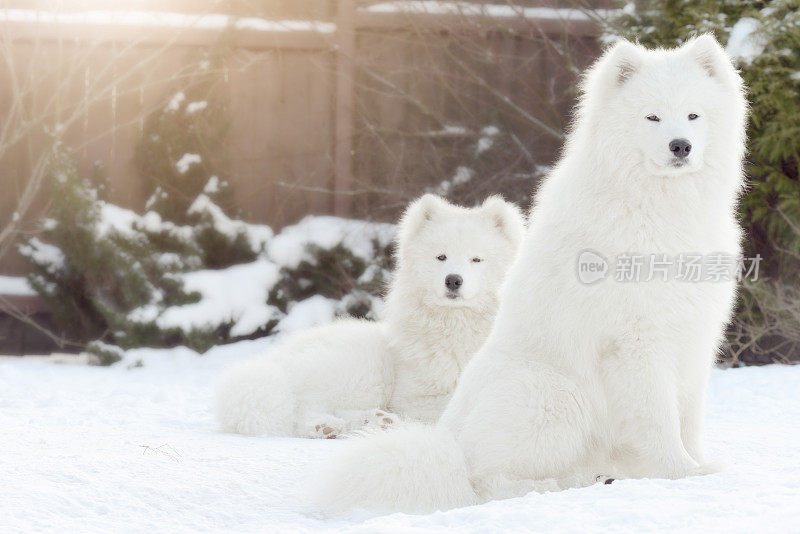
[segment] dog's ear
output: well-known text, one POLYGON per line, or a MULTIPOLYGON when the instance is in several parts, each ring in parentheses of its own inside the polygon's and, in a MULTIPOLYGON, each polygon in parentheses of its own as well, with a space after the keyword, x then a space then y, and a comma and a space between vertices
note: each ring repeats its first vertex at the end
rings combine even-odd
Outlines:
POLYGON ((602 128, 597 121, 602 111, 601 103, 625 86, 643 68, 646 51, 643 47, 626 40, 620 39, 606 49, 602 55, 585 72, 581 79, 580 85, 581 97, 578 104, 576 124, 591 124, 593 128, 602 128))
POLYGON ((691 39, 684 44, 682 48, 688 55, 706 71, 708 75, 726 84, 741 85, 740 79, 729 57, 724 50, 719 44, 712 34, 707 33, 691 39))
POLYGON ((437 216, 448 204, 445 200, 433 194, 426 194, 411 203, 406 209, 400 220, 399 226, 398 239, 400 243, 407 242, 418 234, 426 224, 435 219, 437 216))
POLYGON ((487 198, 482 205, 480 209, 488 218, 491 225, 497 230, 516 247, 520 244, 524 233, 525 225, 525 219, 520 209, 515 204, 505 201, 500 195, 494 195, 487 198))
POLYGON ((610 85, 621 86, 625 84, 637 71, 641 67, 642 49, 640 46, 625 40, 618 40, 615 44, 610 47, 603 55, 598 64, 602 63, 605 66, 600 70, 608 75, 607 81, 610 85))
MULTIPOLYGON (((639 45, 621 39, 611 46, 607 48, 600 58, 586 71, 581 82, 581 91, 585 97, 581 98, 579 109, 581 113, 588 113, 590 99, 586 98, 586 95, 602 95, 611 94, 618 89, 624 86, 642 67, 645 50, 639 45)), ((598 101, 597 97, 591 100, 598 101)))

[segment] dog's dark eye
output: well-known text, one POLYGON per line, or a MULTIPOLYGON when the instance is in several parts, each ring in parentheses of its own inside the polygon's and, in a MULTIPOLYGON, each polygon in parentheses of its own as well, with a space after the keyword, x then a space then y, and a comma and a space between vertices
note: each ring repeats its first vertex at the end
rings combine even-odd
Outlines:
POLYGON ((690 120, 694 120, 698 118, 698 115, 694 113, 692 113, 688 115, 688 119, 690 120))
POLYGON ((653 114, 646 116, 646 119, 655 122, 660 122, 660 118, 657 116, 653 114))
POLYGON ((482 258, 478 257, 474 257, 473 259, 472 257, 472 262, 477 263, 481 262, 482 260, 482 258))
POLYGON ((445 261, 447 258, 448 257, 444 254, 440 254, 442 255, 437 256, 437 260, 441 261, 445 261))

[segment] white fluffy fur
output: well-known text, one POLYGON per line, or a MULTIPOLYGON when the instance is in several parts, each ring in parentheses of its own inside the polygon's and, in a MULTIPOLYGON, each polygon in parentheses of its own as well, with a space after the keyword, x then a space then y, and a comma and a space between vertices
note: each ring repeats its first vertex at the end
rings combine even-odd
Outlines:
POLYGON ((562 488, 591 484, 599 474, 617 477, 675 478, 714 471, 704 457, 701 439, 707 381, 735 297, 735 282, 680 282, 673 279, 622 283, 610 278, 592 285, 581 285, 576 274, 577 257, 588 248, 611 260, 622 254, 740 253, 740 230, 735 219, 735 205, 743 183, 742 167, 746 105, 740 78, 713 37, 703 35, 674 50, 651 50, 623 41, 610 48, 585 75, 581 103, 562 158, 538 192, 526 237, 501 293, 501 305, 491 334, 466 369, 437 427, 419 427, 356 444, 358 457, 346 450, 321 477, 316 499, 326 509, 363 508, 425 512, 522 494, 550 486, 548 478, 562 488), (674 138, 689 139, 694 147, 685 165, 677 169, 667 144, 674 138), (390 445, 397 460, 388 459, 386 453, 390 445), (653 113, 661 122, 645 119, 653 113), (333 479, 331 473, 350 474, 333 479))
POLYGON ((387 298, 384 321, 378 322, 348 319, 300 332, 267 354, 236 367, 225 376, 218 390, 216 411, 223 430, 253 435, 266 434, 275 436, 332 437, 365 427, 384 427, 397 419, 386 410, 405 418, 433 422, 439 417, 454 389, 461 370, 486 338, 497 309, 499 286, 514 257, 525 228, 520 210, 498 197, 489 198, 478 208, 457 207, 433 195, 426 195, 411 204, 400 222, 396 269, 387 298), (459 274, 464 282, 455 294, 444 287, 447 274, 459 274))

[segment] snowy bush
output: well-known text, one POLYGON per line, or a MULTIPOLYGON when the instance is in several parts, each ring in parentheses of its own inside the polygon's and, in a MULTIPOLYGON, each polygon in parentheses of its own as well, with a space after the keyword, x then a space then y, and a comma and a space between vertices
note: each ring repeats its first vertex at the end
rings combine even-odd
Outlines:
POLYGON ((391 266, 390 248, 395 229, 394 225, 342 219, 334 217, 307 217, 297 224, 286 228, 269 243, 268 254, 281 267, 280 278, 270 292, 270 300, 284 313, 290 312, 292 303, 318 295, 335 302, 334 310, 337 315, 345 314, 359 317, 376 318, 380 308, 379 298, 389 278, 391 266))
MULTIPOLYGON (((195 69, 188 83, 183 83, 171 93, 165 106, 149 116, 135 152, 135 163, 149 197, 144 207, 146 211, 156 213, 164 220, 179 225, 191 225, 195 227, 195 249, 191 251, 200 261, 195 264, 210 268, 218 268, 254 260, 271 234, 248 235, 245 228, 236 218, 240 213, 231 208, 231 187, 224 178, 225 158, 225 141, 230 119, 228 115, 227 103, 218 90, 222 70, 219 66, 222 50, 212 50, 204 53, 202 58, 194 63, 195 69)), ((188 251, 182 245, 162 236, 150 236, 166 250, 184 256, 188 251)))
POLYGON ((99 365, 110 365, 119 361, 124 357, 124 351, 118 346, 105 343, 99 340, 96 340, 89 343, 86 347, 86 352, 95 358, 95 362, 99 365))
POLYGON ((80 176, 69 153, 60 147, 52 161, 53 215, 43 222, 43 235, 26 240, 18 249, 30 263, 29 284, 48 301, 58 325, 77 343, 89 344, 86 349, 102 363, 113 363, 118 352, 111 344, 123 347, 186 345, 201 352, 217 344, 297 329, 344 315, 376 318, 380 308, 380 294, 389 276, 391 243, 395 230, 394 225, 327 217, 308 217, 274 236, 271 228, 229 218, 210 198, 201 193, 188 210, 199 216, 193 226, 166 221, 154 210, 141 215, 103 200, 95 183, 80 176), (204 264, 202 250, 210 234, 241 243, 253 259, 215 270, 204 264))
MULTIPOLYGON (((287 332, 325 322, 342 315, 376 318, 380 312, 380 295, 389 277, 390 247, 395 230, 394 225, 321 216, 309 216, 297 224, 287 227, 268 241, 265 251, 254 261, 216 270, 201 270, 178 275, 185 289, 200 294, 200 301, 166 308, 143 307, 132 314, 140 321, 154 321, 161 329, 177 328, 183 331, 216 331, 220 333, 220 342, 259 337, 276 332, 287 332)), ((245 225, 245 234, 259 234, 258 226, 245 225)))
MULTIPOLYGON (((102 339, 128 346, 159 343, 158 336, 146 325, 130 324, 127 313, 143 305, 165 306, 190 300, 162 262, 142 228, 152 226, 153 218, 141 218, 131 212, 109 204, 99 198, 98 189, 79 173, 69 152, 58 144, 49 163, 52 193, 52 217, 43 221, 43 241, 34 236, 20 244, 19 251, 30 262, 29 283, 48 303, 59 326, 76 342, 102 339)), ((165 233, 183 234, 175 239, 183 239, 190 229, 167 226, 161 230, 165 233)))

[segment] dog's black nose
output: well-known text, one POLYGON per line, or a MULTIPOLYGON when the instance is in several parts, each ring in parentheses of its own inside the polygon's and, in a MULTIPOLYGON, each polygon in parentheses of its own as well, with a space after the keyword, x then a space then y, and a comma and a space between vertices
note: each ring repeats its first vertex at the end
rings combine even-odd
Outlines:
POLYGON ((445 284, 448 289, 452 291, 457 291, 463 283, 463 280, 461 276, 456 274, 448 274, 445 279, 445 284))
POLYGON ((669 150, 673 153, 675 157, 682 158, 686 158, 689 154, 691 150, 691 145, 689 141, 685 139, 673 139, 669 144, 669 150))

